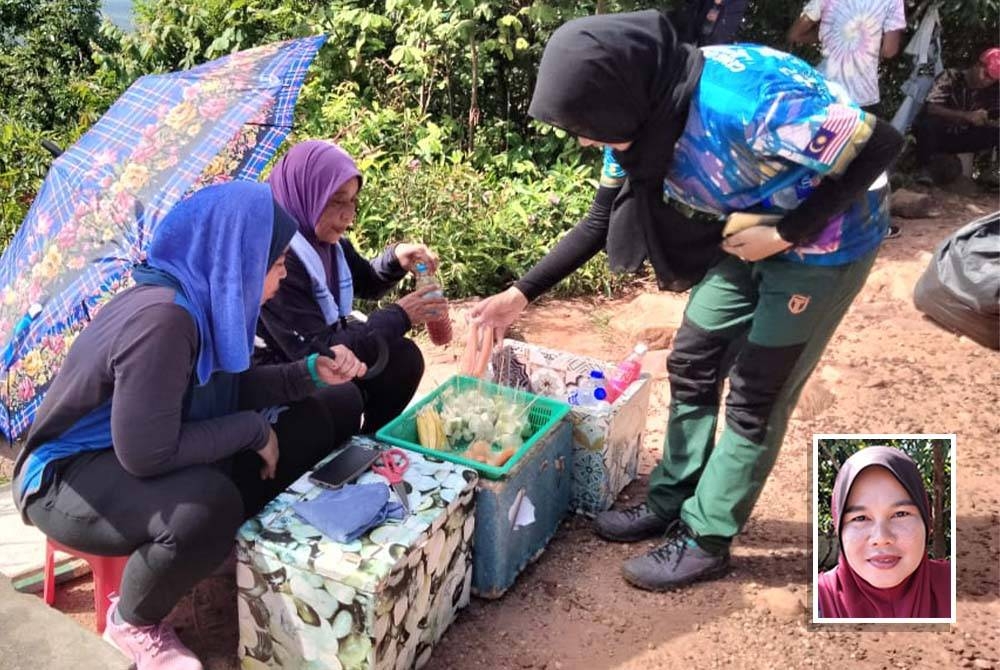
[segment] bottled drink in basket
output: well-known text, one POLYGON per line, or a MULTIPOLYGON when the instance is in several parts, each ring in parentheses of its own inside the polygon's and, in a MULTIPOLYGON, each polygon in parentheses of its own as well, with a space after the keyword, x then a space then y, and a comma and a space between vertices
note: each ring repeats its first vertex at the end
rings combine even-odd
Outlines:
MULTIPOLYGON (((433 344, 440 346, 448 344, 452 338, 452 326, 449 314, 447 312, 439 318, 425 323, 428 333, 433 344)), ((416 263, 416 288, 430 285, 438 287, 438 291, 427 293, 431 297, 439 297, 443 296, 440 286, 434 276, 428 270, 425 263, 416 263)))
POLYGON ((641 373, 643 357, 648 349, 646 343, 638 342, 628 356, 618 364, 609 381, 607 388, 608 396, 607 400, 612 403, 617 400, 634 381, 638 379, 641 373))

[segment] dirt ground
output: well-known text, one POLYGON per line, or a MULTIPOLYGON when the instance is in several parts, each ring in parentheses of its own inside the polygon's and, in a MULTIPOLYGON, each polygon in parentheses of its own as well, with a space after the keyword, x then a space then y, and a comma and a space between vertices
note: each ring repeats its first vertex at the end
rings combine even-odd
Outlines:
MULTIPOLYGON (((650 594, 628 587, 618 575, 621 562, 653 545, 611 545, 592 536, 587 519, 574 516, 565 521, 545 553, 500 601, 474 600, 445 635, 427 667, 446 670, 526 668, 580 670, 662 668, 1000 668, 1000 458, 1000 402, 1000 356, 923 319, 911 304, 912 287, 926 266, 935 245, 959 225, 996 207, 996 196, 965 198, 936 192, 937 218, 898 220, 903 236, 885 243, 869 281, 830 344, 792 419, 782 453, 744 533, 735 541, 732 569, 725 578, 667 594, 650 594), (810 452, 813 433, 922 433, 956 433, 958 611, 956 625, 816 625, 809 623, 811 608, 810 452)), ((639 307, 629 297, 617 300, 546 301, 532 307, 520 325, 518 336, 534 343, 615 360, 628 351, 632 337, 613 329, 639 307)), ((184 638, 212 670, 235 668, 236 629, 233 578, 220 575, 205 581, 172 614, 184 638)), ((660 455, 668 396, 661 350, 646 360, 656 380, 639 472, 648 473, 660 455)), ((92 621, 89 584, 84 580, 63 589, 56 604, 90 628, 92 621)), ((452 372, 459 347, 442 349, 426 345, 428 388, 444 380, 452 372)), ((684 303, 683 296, 661 295, 654 299, 669 322, 677 323, 684 303)), ((642 499, 645 477, 628 488, 618 503, 625 506, 642 499)))

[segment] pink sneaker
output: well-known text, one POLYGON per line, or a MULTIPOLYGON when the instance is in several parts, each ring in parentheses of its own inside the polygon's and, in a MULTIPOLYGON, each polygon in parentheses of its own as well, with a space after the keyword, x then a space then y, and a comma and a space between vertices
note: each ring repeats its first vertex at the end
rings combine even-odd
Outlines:
POLYGON ((113 595, 110 599, 112 604, 107 613, 106 627, 102 637, 132 660, 137 670, 203 670, 203 665, 198 659, 178 638, 172 626, 165 622, 149 626, 135 626, 127 623, 115 624, 112 617, 118 606, 118 595, 113 595))

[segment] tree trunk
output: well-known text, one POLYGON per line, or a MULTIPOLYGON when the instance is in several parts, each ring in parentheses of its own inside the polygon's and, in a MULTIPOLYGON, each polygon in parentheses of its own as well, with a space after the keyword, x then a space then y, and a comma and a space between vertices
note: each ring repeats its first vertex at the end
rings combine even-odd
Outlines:
POLYGON ((944 475, 944 445, 936 441, 933 444, 933 486, 934 490, 933 531, 933 550, 934 558, 947 558, 947 548, 945 542, 944 495, 945 488, 944 475))
POLYGON ((597 0, 596 14, 605 14, 605 0, 597 0))
POLYGON ((479 120, 478 97, 478 50, 475 35, 473 34, 470 39, 471 43, 471 95, 468 122, 468 152, 473 153, 475 145, 475 131, 479 120))

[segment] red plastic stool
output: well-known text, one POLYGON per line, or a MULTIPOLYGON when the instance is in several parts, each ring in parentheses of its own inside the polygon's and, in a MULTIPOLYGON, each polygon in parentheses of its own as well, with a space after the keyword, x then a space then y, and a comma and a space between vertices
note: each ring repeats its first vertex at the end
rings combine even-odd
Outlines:
POLYGON ((128 556, 98 556, 85 553, 65 546, 51 539, 47 539, 44 572, 43 598, 45 603, 50 606, 55 602, 55 585, 54 552, 60 551, 86 561, 89 565, 94 579, 94 596, 97 633, 104 633, 107 611, 110 605, 109 596, 118 590, 128 556))

